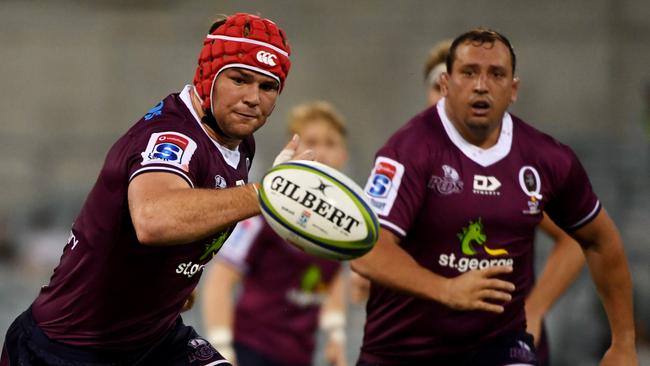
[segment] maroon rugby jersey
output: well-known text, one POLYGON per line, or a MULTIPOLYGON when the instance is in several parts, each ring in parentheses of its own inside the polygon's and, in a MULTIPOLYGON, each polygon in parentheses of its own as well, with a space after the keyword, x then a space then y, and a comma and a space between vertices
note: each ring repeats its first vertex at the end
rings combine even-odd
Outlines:
POLYGON ((198 282, 204 266, 222 245, 230 231, 189 244, 164 247, 145 246, 138 242, 128 209, 127 192, 129 183, 135 176, 149 172, 167 172, 178 175, 194 188, 222 189, 246 183, 249 167, 254 154, 254 141, 252 137, 241 143, 237 151, 229 151, 217 144, 207 135, 191 106, 190 94, 191 86, 186 86, 182 93, 170 95, 153 108, 112 146, 107 156, 98 178, 73 226, 58 267, 54 271, 49 284, 43 288, 32 306, 33 316, 49 338, 69 344, 116 350, 126 350, 144 346, 157 339, 173 325, 184 303, 198 282))
POLYGON ((260 215, 238 223, 233 233, 218 254, 217 259, 232 263, 243 275, 243 287, 235 309, 234 328, 234 339, 275 360, 290 364, 311 364, 315 345, 315 333, 317 327, 320 307, 340 266, 339 262, 319 258, 305 253, 287 243, 275 233, 260 215))
POLYGON ((397 131, 377 153, 377 160, 366 186, 365 191, 379 215, 381 225, 401 238, 401 246, 421 265, 442 276, 453 277, 470 270, 499 265, 512 265, 515 271, 501 278, 515 283, 516 289, 502 314, 474 311, 455 311, 435 302, 420 299, 373 284, 367 307, 367 318, 361 356, 362 361, 384 364, 426 364, 434 361, 436 355, 460 353, 504 332, 525 329, 524 300, 533 283, 533 243, 535 230, 545 210, 561 228, 571 231, 591 221, 599 211, 600 205, 583 168, 575 155, 569 148, 510 114, 505 113, 498 143, 489 149, 481 149, 464 140, 446 116, 443 99, 437 105, 422 112, 397 131))

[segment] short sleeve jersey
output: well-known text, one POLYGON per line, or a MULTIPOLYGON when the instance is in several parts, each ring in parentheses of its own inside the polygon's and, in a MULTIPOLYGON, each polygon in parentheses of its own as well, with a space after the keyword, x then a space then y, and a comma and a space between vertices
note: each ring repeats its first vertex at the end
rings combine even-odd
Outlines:
POLYGON ((332 282, 340 266, 339 262, 323 259, 307 254, 286 242, 276 234, 260 215, 239 223, 233 233, 217 256, 217 260, 225 261, 236 268, 243 274, 243 286, 235 309, 234 330, 234 339, 279 362, 286 364, 311 364, 315 345, 315 334, 317 327, 320 308, 331 287, 332 282))
POLYGON ((252 137, 243 141, 236 151, 227 150, 212 140, 203 128, 191 104, 190 96, 191 86, 186 86, 182 93, 170 95, 153 108, 113 145, 108 153, 98 178, 73 226, 62 256, 47 286, 43 287, 32 307, 33 316, 49 338, 68 344, 113 350, 128 350, 149 345, 173 326, 184 303, 198 282, 204 266, 222 246, 232 229, 193 243, 170 246, 145 246, 138 241, 128 209, 127 191, 130 181, 139 175, 154 172, 164 172, 180 176, 191 188, 222 189, 245 184, 254 153, 254 142, 252 137))
POLYGON ((593 219, 600 210, 600 205, 583 168, 574 153, 567 147, 508 113, 504 115, 497 145, 487 149, 478 148, 463 139, 446 115, 443 98, 437 105, 422 112, 397 131, 377 153, 375 165, 365 188, 369 200, 378 213, 381 226, 400 238, 400 244, 419 264, 437 274, 450 278, 471 270, 500 265, 512 265, 513 273, 499 277, 514 283, 516 289, 502 314, 473 311, 455 311, 435 302, 412 297, 373 283, 367 307, 367 319, 361 357, 366 362, 385 364, 403 363, 410 358, 414 364, 434 356, 465 352, 489 339, 505 332, 525 329, 524 300, 533 283, 533 244, 535 228, 542 219, 542 211, 546 211, 558 225, 568 231, 575 230, 593 219))

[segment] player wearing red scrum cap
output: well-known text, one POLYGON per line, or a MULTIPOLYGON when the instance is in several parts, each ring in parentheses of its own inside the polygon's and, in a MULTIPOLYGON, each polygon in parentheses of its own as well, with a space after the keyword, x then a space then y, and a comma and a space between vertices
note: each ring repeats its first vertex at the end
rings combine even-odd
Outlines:
MULTIPOLYGON (((271 21, 249 14, 235 14, 214 24, 204 42, 193 84, 167 97, 150 110, 112 146, 97 180, 72 228, 59 265, 30 308, 17 318, 7 332, 0 365, 227 365, 227 361, 191 327, 184 325, 179 314, 199 280, 204 266, 217 252, 238 221, 259 214, 255 185, 248 183, 248 173, 255 151, 253 133, 263 125, 273 109, 290 67, 290 49, 283 31, 271 21)), ((275 162, 292 158, 298 142, 294 138, 275 162)), ((310 157, 308 152, 299 158, 310 157)))

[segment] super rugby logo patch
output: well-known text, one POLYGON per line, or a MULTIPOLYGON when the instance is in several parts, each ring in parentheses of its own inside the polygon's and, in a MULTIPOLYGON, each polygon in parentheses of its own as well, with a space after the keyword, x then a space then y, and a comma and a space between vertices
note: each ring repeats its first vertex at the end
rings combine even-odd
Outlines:
POLYGON ((189 169, 189 163, 198 145, 192 139, 185 135, 177 132, 170 131, 168 132, 152 133, 145 151, 141 153, 143 159, 141 165, 154 164, 162 163, 176 166, 187 172, 189 169))
POLYGON ((404 166, 395 160, 380 156, 377 159, 371 175, 365 187, 365 192, 368 197, 371 204, 374 208, 377 214, 386 216, 388 215, 394 203, 404 172, 404 166))

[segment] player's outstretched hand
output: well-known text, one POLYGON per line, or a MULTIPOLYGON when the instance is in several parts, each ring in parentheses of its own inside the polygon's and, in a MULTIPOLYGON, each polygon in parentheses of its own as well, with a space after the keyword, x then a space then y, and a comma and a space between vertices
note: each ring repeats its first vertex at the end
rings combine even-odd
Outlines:
POLYGON ((300 140, 298 135, 294 134, 292 138, 289 142, 284 148, 276 157, 273 163, 273 166, 286 162, 290 160, 314 160, 315 156, 313 150, 306 150, 302 152, 296 156, 296 152, 298 148, 300 140))
POLYGON ((497 303, 505 303, 511 300, 511 293, 515 288, 513 283, 495 278, 493 277, 503 274, 512 272, 512 267, 508 266, 497 266, 479 270, 473 270, 456 277, 448 279, 445 290, 445 294, 444 301, 450 308, 458 310, 478 310, 499 313, 504 312, 504 306, 497 303))

